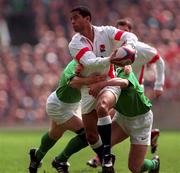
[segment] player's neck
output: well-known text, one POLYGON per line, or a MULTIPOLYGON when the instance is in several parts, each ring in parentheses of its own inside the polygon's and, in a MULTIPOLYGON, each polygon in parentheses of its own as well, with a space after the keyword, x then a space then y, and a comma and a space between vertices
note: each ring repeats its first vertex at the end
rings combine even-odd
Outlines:
POLYGON ((93 42, 94 38, 94 30, 92 26, 91 25, 87 27, 82 34, 83 35, 87 38, 92 42, 93 42))

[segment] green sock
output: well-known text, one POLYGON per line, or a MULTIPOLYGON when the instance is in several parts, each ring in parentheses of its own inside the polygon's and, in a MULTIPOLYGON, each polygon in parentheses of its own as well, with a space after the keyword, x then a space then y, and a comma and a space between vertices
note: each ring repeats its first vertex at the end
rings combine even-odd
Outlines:
POLYGON ((158 165, 156 160, 152 160, 146 159, 145 158, 144 163, 142 167, 141 172, 146 172, 144 171, 152 170, 156 169, 157 165, 158 165))
POLYGON ((63 162, 67 162, 67 161, 71 155, 79 151, 87 146, 88 146, 88 145, 85 134, 84 129, 82 129, 76 132, 78 134, 70 140, 64 149, 56 158, 58 161, 63 162))
POLYGON ((42 160, 45 155, 49 150, 50 149, 52 148, 57 141, 58 140, 55 140, 49 137, 49 136, 48 132, 44 134, 41 139, 41 144, 36 153, 36 156, 39 161, 42 160))

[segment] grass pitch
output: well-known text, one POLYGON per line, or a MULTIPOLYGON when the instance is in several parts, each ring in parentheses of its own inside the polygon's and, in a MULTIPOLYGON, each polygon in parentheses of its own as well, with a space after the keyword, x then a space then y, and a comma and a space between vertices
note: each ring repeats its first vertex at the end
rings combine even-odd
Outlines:
MULTIPOLYGON (((46 130, 42 131, 36 130, 33 131, 29 130, 0 130, 0 173, 28 173, 29 156, 28 152, 31 147, 38 147, 40 142, 41 136, 46 130)), ((160 135, 159 142, 158 154, 161 160, 161 164, 160 173, 180 173, 180 131, 162 131, 160 135)), ((89 147, 88 147, 75 154, 71 157, 69 161, 71 165, 70 168, 70 173, 96 173, 101 169, 93 169, 86 166, 86 161, 91 158, 94 154, 89 147)), ((43 160, 43 166, 39 169, 38 173, 56 173, 56 171, 52 168, 51 163, 53 159, 64 147, 68 141, 74 134, 67 131, 63 137, 48 153, 43 160)), ((116 156, 116 160, 115 167, 117 173, 131 173, 128 170, 127 165, 129 146, 129 141, 127 140, 121 144, 117 145, 113 148, 113 152, 116 156)), ((151 158, 153 156, 148 152, 147 158, 151 158)))

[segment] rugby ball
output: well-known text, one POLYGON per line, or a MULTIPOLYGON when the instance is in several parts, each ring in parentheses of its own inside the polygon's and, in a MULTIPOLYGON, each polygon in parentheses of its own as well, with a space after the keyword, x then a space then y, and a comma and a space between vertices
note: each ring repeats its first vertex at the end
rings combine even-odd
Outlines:
POLYGON ((111 62, 116 65, 121 66, 130 65, 134 62, 135 58, 135 49, 130 49, 126 47, 122 46, 123 47, 118 48, 116 52, 114 57, 113 57, 111 62))

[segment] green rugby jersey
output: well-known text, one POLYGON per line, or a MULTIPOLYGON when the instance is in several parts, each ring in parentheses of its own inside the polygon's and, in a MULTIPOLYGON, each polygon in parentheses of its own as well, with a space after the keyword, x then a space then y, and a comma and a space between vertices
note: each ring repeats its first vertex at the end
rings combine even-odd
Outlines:
POLYGON ((75 73, 76 65, 77 65, 76 61, 72 60, 67 66, 62 73, 59 81, 59 85, 57 89, 56 90, 57 97, 63 102, 68 103, 75 103, 80 101, 81 97, 81 95, 80 90, 73 88, 72 88, 69 86, 68 85, 71 79, 76 75, 75 73))
POLYGON ((143 90, 133 72, 132 72, 129 74, 125 74, 123 70, 121 69, 117 69, 116 72, 117 77, 123 78, 128 80, 129 82, 129 86, 125 88, 122 88, 121 93, 115 106, 115 109, 120 113, 126 116, 131 117, 132 117, 143 114, 149 111, 152 105, 150 101, 144 94, 143 90))

